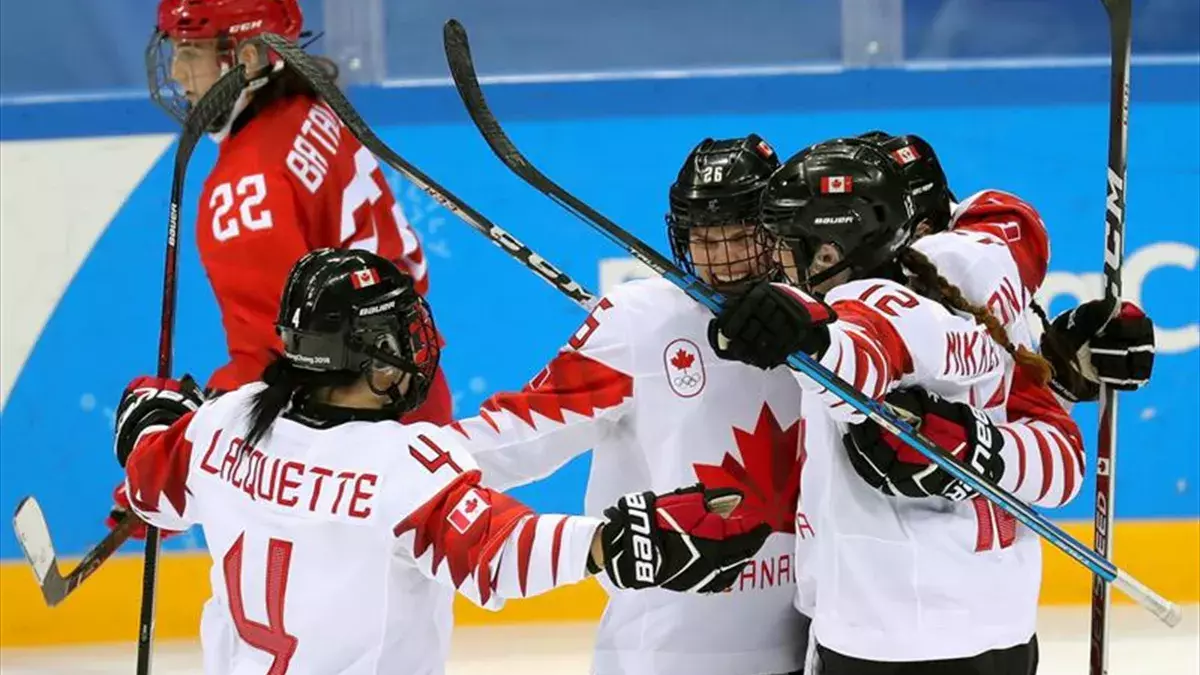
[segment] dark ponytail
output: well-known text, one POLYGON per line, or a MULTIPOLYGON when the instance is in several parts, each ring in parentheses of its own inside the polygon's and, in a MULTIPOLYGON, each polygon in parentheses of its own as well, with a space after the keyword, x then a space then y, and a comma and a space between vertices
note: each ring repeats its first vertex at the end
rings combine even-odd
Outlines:
POLYGON ((254 395, 251 401, 250 418, 251 422, 249 431, 244 441, 245 445, 253 446, 265 437, 278 417, 296 400, 308 396, 317 388, 348 385, 360 377, 359 373, 350 371, 320 372, 301 369, 294 366, 278 352, 260 377, 267 387, 254 395))

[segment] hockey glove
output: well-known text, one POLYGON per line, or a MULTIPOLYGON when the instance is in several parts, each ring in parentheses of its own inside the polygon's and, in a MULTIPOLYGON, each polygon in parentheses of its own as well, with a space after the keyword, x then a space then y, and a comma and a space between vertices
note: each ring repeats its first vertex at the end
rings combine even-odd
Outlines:
MULTIPOLYGON (((123 480, 114 491, 113 497, 114 502, 105 523, 110 530, 115 529, 128 517, 139 518, 132 510, 124 481, 123 480)), ((137 540, 145 540, 147 528, 145 522, 140 522, 131 529, 130 537, 137 540)), ((182 531, 159 529, 163 540, 182 533, 182 531)))
MULTIPOLYGON (((984 413, 964 403, 951 402, 917 387, 891 392, 884 400, 898 415, 931 440, 951 453, 965 468, 992 482, 998 481, 1005 469, 1001 451, 1004 439, 984 413)), ((853 467, 865 482, 887 495, 919 498, 939 496, 956 502, 975 496, 975 491, 874 422, 867 421, 851 426, 843 440, 853 467)))
POLYGON ((724 359, 738 361, 764 369, 768 369, 784 364, 790 354, 801 351, 818 358, 828 349, 830 342, 828 325, 838 318, 830 306, 796 288, 780 283, 761 282, 741 297, 731 299, 721 313, 710 322, 708 332, 709 342, 717 355, 724 359))
POLYGON ((181 417, 198 409, 204 403, 205 397, 191 376, 185 376, 180 380, 143 376, 135 379, 126 387, 116 413, 115 444, 114 449, 118 461, 123 468, 140 435, 148 431, 164 430, 181 417))
POLYGON ((608 521, 603 527, 602 542, 607 576, 616 587, 627 589, 658 587, 673 591, 709 593, 723 592, 733 585, 745 564, 758 552, 771 532, 770 526, 762 521, 752 522, 740 516, 729 517, 742 495, 732 488, 705 490, 702 484, 697 485, 661 495, 649 492, 627 494, 603 512, 608 521))
POLYGON ((1144 386, 1151 375, 1155 354, 1154 324, 1135 303, 1123 299, 1118 307, 1116 299, 1102 299, 1084 303, 1072 310, 1058 314, 1042 340, 1042 352, 1056 370, 1050 385, 1059 396, 1071 402, 1098 400, 1100 384, 1119 390, 1132 391, 1144 386))

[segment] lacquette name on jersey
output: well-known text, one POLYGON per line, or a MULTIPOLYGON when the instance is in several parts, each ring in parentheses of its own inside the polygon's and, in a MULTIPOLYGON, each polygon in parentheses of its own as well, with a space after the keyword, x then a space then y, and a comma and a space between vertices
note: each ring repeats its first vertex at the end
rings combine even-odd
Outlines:
POLYGON ((214 437, 200 464, 201 470, 220 479, 253 501, 267 501, 289 509, 305 510, 314 514, 357 519, 366 519, 372 512, 371 504, 378 488, 377 474, 307 464, 303 462, 273 457, 235 437, 222 445, 223 433, 218 432, 214 437))

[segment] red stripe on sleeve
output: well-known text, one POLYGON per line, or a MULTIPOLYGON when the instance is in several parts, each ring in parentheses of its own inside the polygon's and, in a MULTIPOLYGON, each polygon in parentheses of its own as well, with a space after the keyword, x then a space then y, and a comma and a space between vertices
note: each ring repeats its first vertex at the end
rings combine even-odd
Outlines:
POLYGON ((1026 456, 1027 450, 1019 434, 1005 427, 999 427, 1000 431, 1009 435, 1013 440, 1017 449, 1018 463, 1018 476, 1014 491, 1020 490, 1026 475, 1026 456))
POLYGON ((1064 487, 1062 497, 1056 506, 1061 506, 1067 503, 1073 493, 1076 479, 1076 470, 1072 452, 1068 446, 1060 439, 1059 434, 1049 433, 1063 458, 1064 474, 1064 487))
POLYGON ((1030 431, 1034 435, 1042 458, 1043 466, 1043 482, 1037 501, 1044 499, 1051 485, 1054 471, 1053 466, 1053 460, 1048 442, 1043 433, 1036 428, 1030 427, 1030 431))
POLYGON ((559 521, 555 528, 553 536, 551 555, 551 563, 552 585, 557 586, 557 575, 562 538, 564 529, 567 519, 563 516, 559 521))
POLYGON ((519 583, 522 596, 526 596, 527 581, 531 558, 532 549, 536 534, 538 516, 527 519, 518 539, 518 567, 519 583))

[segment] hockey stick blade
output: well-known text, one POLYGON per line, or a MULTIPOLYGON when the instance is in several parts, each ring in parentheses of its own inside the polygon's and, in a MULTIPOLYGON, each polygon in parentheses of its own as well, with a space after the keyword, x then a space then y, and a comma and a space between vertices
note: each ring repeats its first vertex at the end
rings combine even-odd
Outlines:
POLYGON ((382 141, 364 121, 345 96, 318 65, 296 44, 277 34, 266 33, 258 37, 262 43, 282 58, 287 67, 301 75, 330 107, 357 140, 373 154, 414 184, 438 203, 524 265, 577 304, 589 310, 595 306, 596 298, 573 279, 507 232, 493 223, 405 159, 382 141))
POLYGON ((129 535, 137 521, 133 519, 127 519, 114 529, 98 544, 89 551, 66 577, 62 575, 58 565, 57 555, 49 529, 40 505, 33 496, 22 499, 13 517, 14 531, 26 557, 33 570, 46 604, 51 607, 57 606, 116 552, 129 535))
MULTIPOLYGON (((1123 591, 1169 625, 1176 625, 1181 617, 1179 608, 1136 581, 1008 492, 964 467, 951 455, 900 419, 883 404, 870 399, 806 354, 798 353, 788 358, 789 365, 833 393, 852 407, 895 435, 950 474, 981 494, 1061 550, 1123 591)), ((684 272, 656 251, 547 178, 524 157, 507 136, 487 107, 475 70, 465 29, 456 20, 449 20, 444 27, 445 50, 453 79, 471 118, 488 144, 505 165, 525 181, 618 245, 644 262, 697 301, 716 313, 722 308, 723 298, 694 276, 684 272)))

